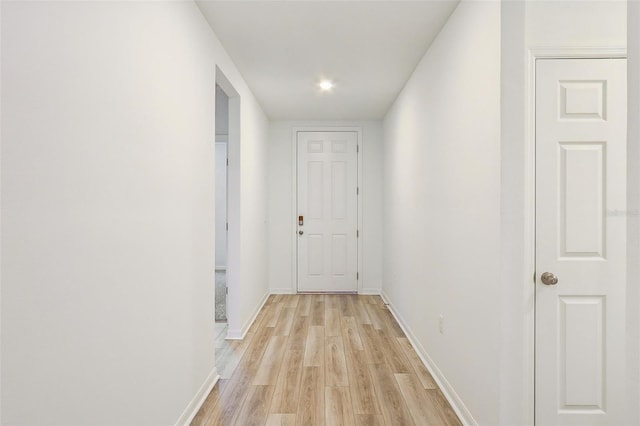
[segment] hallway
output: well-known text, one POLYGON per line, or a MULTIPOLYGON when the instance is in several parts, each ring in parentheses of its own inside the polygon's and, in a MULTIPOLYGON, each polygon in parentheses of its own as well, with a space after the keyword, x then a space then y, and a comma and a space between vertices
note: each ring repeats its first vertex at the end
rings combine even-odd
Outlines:
POLYGON ((339 425, 384 425, 388 424, 417 425, 459 425, 459 421, 390 312, 379 296, 337 295, 271 295, 244 340, 229 342, 222 358, 217 360, 221 378, 194 419, 191 425, 339 425))
POLYGON ((640 424, 640 43, 640 1, 313 0, 309 1, 7 1, 0 1, 0 120, 0 425, 158 425, 337 424, 592 425, 640 424), (340 278, 345 287, 304 286, 303 276, 340 278), (615 74, 577 62, 602 63, 617 62, 615 74), (215 271, 226 270, 226 286, 215 282, 215 271), (298 295, 305 288, 320 293, 298 295))

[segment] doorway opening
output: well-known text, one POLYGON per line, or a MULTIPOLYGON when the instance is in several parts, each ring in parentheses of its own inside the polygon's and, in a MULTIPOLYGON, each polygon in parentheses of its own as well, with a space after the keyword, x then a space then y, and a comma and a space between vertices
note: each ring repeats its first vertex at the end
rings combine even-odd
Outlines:
POLYGON ((219 85, 216 86, 215 130, 216 134, 215 138, 215 319, 216 323, 227 323, 227 296, 228 292, 227 281, 228 228, 227 195, 229 119, 229 98, 219 85))
POLYGON ((217 66, 215 80, 216 85, 215 102, 215 150, 214 161, 215 183, 215 278, 214 305, 216 364, 224 361, 224 353, 228 347, 229 330, 235 329, 239 320, 238 316, 241 306, 239 298, 240 218, 240 96, 233 86, 217 66))

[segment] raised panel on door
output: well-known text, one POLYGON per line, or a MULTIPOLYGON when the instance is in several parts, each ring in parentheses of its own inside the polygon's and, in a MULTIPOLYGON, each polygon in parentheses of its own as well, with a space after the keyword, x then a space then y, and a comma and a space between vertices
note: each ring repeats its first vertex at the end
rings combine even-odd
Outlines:
POLYGON ((593 425, 624 424, 625 342, 626 217, 610 213, 626 209, 626 114, 625 61, 616 59, 538 60, 536 70, 536 289, 535 395, 536 425, 593 425), (552 272, 557 278, 557 284, 542 281, 543 272, 552 272))
POLYGON ((606 142, 560 142, 558 146, 560 151, 559 177, 560 185, 559 195, 560 221, 559 226, 560 258, 578 257, 585 258, 604 258, 605 247, 604 240, 606 232, 605 191, 605 174, 606 142))
POLYGON ((297 224, 297 275, 299 291, 357 291, 357 132, 297 132, 297 220, 302 218, 302 223, 297 224))

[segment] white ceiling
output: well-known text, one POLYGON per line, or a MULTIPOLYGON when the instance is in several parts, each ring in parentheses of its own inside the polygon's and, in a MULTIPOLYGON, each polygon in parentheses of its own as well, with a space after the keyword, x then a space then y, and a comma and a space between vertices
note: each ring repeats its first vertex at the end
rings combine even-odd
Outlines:
POLYGON ((198 5, 267 114, 271 119, 290 120, 345 120, 378 119, 384 116, 427 49, 458 3, 458 0, 316 1, 235 1, 199 0, 198 5), (320 93, 317 84, 322 77, 335 80, 336 86, 331 93, 320 93))

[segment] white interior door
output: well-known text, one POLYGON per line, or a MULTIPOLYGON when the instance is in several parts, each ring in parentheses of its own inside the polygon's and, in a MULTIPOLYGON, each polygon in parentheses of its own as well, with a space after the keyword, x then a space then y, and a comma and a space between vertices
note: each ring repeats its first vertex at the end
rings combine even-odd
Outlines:
POLYGON ((298 291, 338 292, 342 291, 353 292, 357 290, 357 132, 297 132, 297 199, 298 259, 297 263, 298 279, 298 291))
POLYGON ((535 416, 537 425, 624 425, 625 343, 626 205, 626 61, 622 59, 572 59, 568 60, 538 60, 536 68, 536 268, 535 416), (550 277, 543 279, 545 271, 555 275, 557 283, 550 277))

